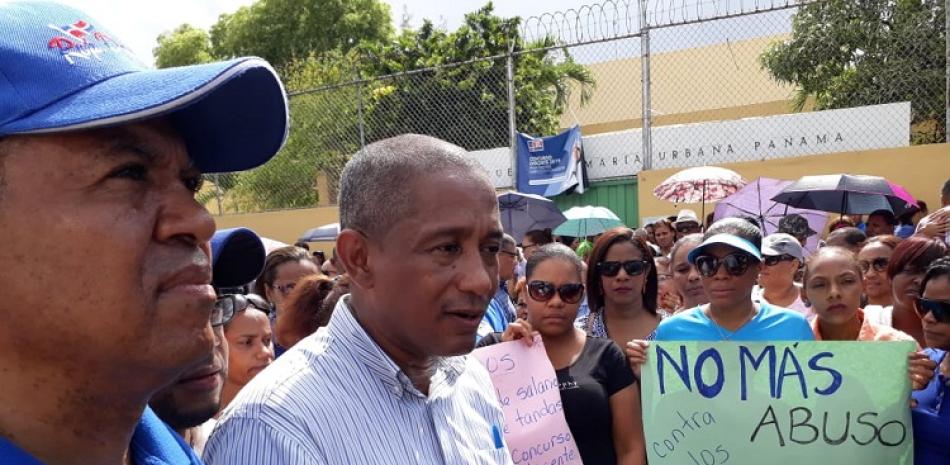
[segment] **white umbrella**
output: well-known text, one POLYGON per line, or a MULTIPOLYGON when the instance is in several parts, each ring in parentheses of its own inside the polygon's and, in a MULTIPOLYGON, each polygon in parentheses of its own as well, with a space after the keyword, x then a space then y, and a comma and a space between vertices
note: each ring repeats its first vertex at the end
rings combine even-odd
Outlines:
POLYGON ((331 223, 307 230, 300 238, 299 241, 306 242, 330 242, 335 241, 340 231, 340 227, 339 223, 331 223))
POLYGON ((580 206, 572 207, 563 213, 568 220, 556 228, 553 232, 558 235, 576 237, 582 237, 593 236, 602 233, 607 230, 619 226, 623 226, 622 222, 617 215, 606 207, 592 206, 580 206))

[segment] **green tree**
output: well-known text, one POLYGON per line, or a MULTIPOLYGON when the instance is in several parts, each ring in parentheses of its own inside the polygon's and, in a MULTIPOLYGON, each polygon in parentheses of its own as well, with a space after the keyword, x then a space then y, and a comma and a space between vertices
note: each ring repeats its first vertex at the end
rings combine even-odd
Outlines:
POLYGON ((817 110, 903 101, 912 102, 912 143, 926 143, 942 141, 944 137, 945 13, 943 0, 826 0, 803 5, 793 18, 791 39, 771 45, 760 57, 761 64, 777 81, 797 85, 795 100, 796 110, 800 111, 809 99, 813 99, 817 110))
POLYGON ((356 62, 355 54, 336 51, 291 62, 284 69, 284 79, 287 89, 311 89, 323 86, 322 90, 293 96, 290 100, 291 131, 286 145, 271 161, 256 169, 235 174, 235 188, 228 194, 239 211, 254 211, 315 206, 318 200, 316 183, 318 173, 325 173, 332 202, 335 198, 340 172, 348 157, 360 148, 358 128, 357 89, 355 85, 334 85, 352 80, 356 62))
POLYGON ((363 46, 361 50, 372 74, 385 75, 490 57, 497 58, 395 77, 375 83, 370 96, 368 134, 371 141, 406 132, 424 133, 445 139, 471 150, 485 149, 509 145, 508 89, 505 54, 514 51, 516 119, 520 131, 536 134, 552 134, 558 130, 560 116, 565 109, 572 86, 580 87, 582 103, 588 102, 595 85, 593 77, 588 69, 575 62, 568 52, 562 49, 559 58, 548 52, 521 52, 556 45, 551 38, 525 45, 518 33, 520 18, 502 18, 494 15, 492 3, 465 16, 465 22, 454 32, 439 31, 427 20, 418 31, 405 30, 394 43, 363 46))
POLYGON ((246 6, 231 14, 223 14, 211 29, 211 39, 216 57, 231 57, 249 55, 261 56, 279 68, 297 58, 304 59, 312 54, 337 50, 347 51, 361 42, 376 42, 388 40, 393 31, 389 5, 378 0, 258 0, 250 6, 246 6))
POLYGON ((202 29, 194 27, 186 23, 169 32, 163 33, 157 37, 158 46, 153 51, 157 67, 163 68, 205 63, 213 61, 210 38, 207 32, 202 29))

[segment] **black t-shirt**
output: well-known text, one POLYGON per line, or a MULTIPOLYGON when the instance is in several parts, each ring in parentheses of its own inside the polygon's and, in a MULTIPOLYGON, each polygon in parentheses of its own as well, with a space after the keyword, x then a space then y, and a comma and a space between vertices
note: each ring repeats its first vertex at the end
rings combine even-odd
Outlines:
MULTIPOLYGON (((608 397, 633 384, 636 380, 621 349, 609 338, 597 338, 588 336, 581 353, 573 365, 556 371, 565 418, 577 444, 584 465, 615 465, 617 461, 612 432, 612 416, 608 397)), ((501 341, 501 333, 492 333, 478 342, 479 347, 491 345, 501 341)))

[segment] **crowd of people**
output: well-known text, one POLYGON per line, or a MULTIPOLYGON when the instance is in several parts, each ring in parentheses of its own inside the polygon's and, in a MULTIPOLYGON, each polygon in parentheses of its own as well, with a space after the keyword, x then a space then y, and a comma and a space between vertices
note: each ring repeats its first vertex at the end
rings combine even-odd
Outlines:
POLYGON ((331 258, 295 245, 266 252, 259 236, 247 228, 218 230, 197 197, 203 172, 238 171, 258 166, 274 156, 287 137, 287 99, 277 75, 265 61, 250 58, 158 71, 145 67, 118 41, 73 8, 42 2, 0 3, 0 29, 8 33, 0 52, 0 107, 0 275, 6 284, 0 330, 0 464, 216 465, 421 463, 426 464, 513 464, 511 453, 495 433, 506 422, 489 374, 470 352, 477 346, 539 338, 556 374, 566 421, 586 465, 647 463, 640 399, 640 370, 652 341, 911 341, 919 349, 908 354, 916 464, 950 464, 950 412, 942 403, 950 378, 950 179, 942 188, 942 208, 930 213, 925 204, 900 218, 887 211, 835 220, 817 251, 802 246, 816 232, 797 214, 782 218, 776 233, 765 234, 754 218, 701 219, 689 209, 639 229, 615 228, 593 238, 554 237, 549 230, 503 231, 493 185, 460 147, 428 136, 402 135, 369 144, 352 157, 341 174, 340 231, 331 258))

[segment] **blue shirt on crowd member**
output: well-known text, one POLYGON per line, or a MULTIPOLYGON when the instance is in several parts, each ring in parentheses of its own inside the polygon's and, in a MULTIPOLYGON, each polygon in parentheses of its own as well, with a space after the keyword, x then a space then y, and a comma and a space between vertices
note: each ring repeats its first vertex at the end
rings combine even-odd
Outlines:
POLYGON ((476 340, 494 332, 504 332, 508 325, 516 319, 516 309, 512 303, 507 291, 506 287, 502 281, 499 286, 495 294, 489 303, 485 314, 476 334, 476 340))
POLYGON ((806 319, 799 313, 792 310, 759 302, 759 309, 756 315, 747 323, 734 332, 721 327, 708 317, 700 306, 680 313, 661 321, 656 330, 654 339, 658 341, 720 341, 724 340, 741 341, 814 341, 814 335, 806 319))
POLYGON ((913 398, 917 401, 917 406, 912 411, 914 438, 914 449, 915 465, 942 465, 950 463, 950 407, 950 403, 944 403, 943 400, 950 390, 950 378, 940 373, 940 366, 946 355, 946 351, 938 349, 929 348, 924 351, 937 365, 935 375, 924 389, 912 393, 913 398))
MULTIPOLYGON (((150 408, 146 407, 142 416, 133 434, 129 449, 129 455, 133 463, 144 465, 202 465, 202 463, 183 439, 167 425, 160 420, 150 408)), ((41 465, 43 464, 12 443, 0 436, 0 462, 4 465, 41 465)))

